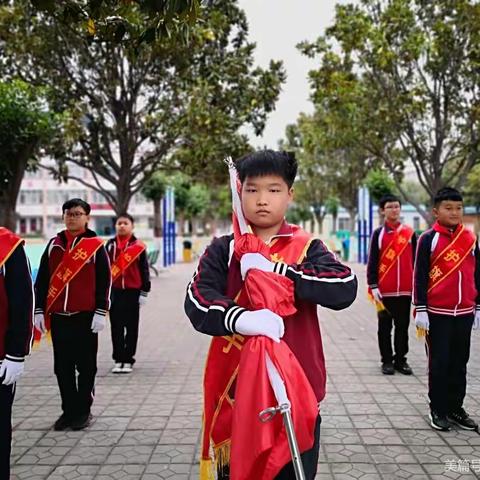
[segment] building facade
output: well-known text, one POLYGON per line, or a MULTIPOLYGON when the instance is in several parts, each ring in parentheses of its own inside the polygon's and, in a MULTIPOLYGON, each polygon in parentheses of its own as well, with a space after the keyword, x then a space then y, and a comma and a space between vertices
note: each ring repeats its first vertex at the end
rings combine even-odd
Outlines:
MULTIPOLYGON (((115 213, 102 195, 77 181, 71 180, 66 183, 60 183, 52 178, 51 173, 40 167, 36 172, 26 172, 21 187, 17 202, 17 232, 23 236, 36 236, 48 238, 64 228, 61 208, 63 203, 70 198, 80 198, 88 202, 92 208, 89 227, 102 236, 108 236, 113 234, 115 213)), ((153 234, 153 204, 139 193, 132 198, 129 208, 129 212, 135 219, 135 230, 140 238, 151 238, 153 234)), ((89 171, 72 165, 69 169, 70 173, 89 182, 93 183, 93 179, 89 171)))

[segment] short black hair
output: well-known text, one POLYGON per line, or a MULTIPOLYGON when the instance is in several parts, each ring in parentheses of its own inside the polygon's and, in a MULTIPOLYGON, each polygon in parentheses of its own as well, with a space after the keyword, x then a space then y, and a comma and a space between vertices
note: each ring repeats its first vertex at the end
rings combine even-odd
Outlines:
POLYGON ((90 215, 91 208, 89 204, 85 201, 79 198, 74 198, 65 202, 62 206, 62 214, 63 214, 68 210, 75 207, 80 207, 85 211, 86 215, 90 215))
POLYGON ((265 149, 243 156, 235 161, 235 166, 241 183, 243 183, 247 177, 257 177, 269 175, 278 175, 285 181, 290 189, 293 185, 297 172, 298 167, 294 153, 283 151, 276 151, 265 149))
POLYGON ((400 198, 392 194, 386 194, 382 196, 379 201, 379 206, 382 210, 384 208, 386 203, 393 202, 398 202, 401 206, 401 202, 400 198))
POLYGON ((123 214, 119 214, 115 219, 115 224, 121 218, 125 218, 131 221, 132 224, 135 224, 134 219, 130 214, 126 213, 121 213, 123 214))
POLYGON ((438 207, 442 201, 458 201, 463 202, 463 198, 461 194, 457 189, 450 187, 444 187, 439 190, 435 195, 434 200, 434 207, 438 207))

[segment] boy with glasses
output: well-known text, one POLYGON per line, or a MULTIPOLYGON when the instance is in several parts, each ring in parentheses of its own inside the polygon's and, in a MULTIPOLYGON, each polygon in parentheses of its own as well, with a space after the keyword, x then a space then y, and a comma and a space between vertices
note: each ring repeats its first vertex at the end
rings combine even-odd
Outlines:
POLYGON ((399 199, 392 195, 385 195, 380 199, 379 204, 380 213, 385 219, 384 224, 373 232, 370 242, 370 249, 367 268, 367 280, 372 297, 377 305, 383 305, 378 312, 378 341, 381 357, 383 375, 392 375, 397 371, 405 375, 412 375, 412 370, 405 359, 408 352, 408 330, 410 319, 410 310, 412 291, 412 282, 416 243, 416 235, 411 227, 400 223, 401 203, 399 199), (394 353, 392 347, 391 332, 394 325, 394 353))
POLYGON ((105 317, 110 305, 110 296, 111 280, 109 260, 102 240, 93 231, 88 229, 90 205, 83 200, 75 198, 64 203, 61 207, 66 228, 49 241, 42 257, 35 285, 36 299, 35 326, 39 332, 44 333, 51 329, 54 357, 54 367, 62 400, 62 414, 55 423, 54 429, 60 431, 69 428, 79 430, 89 426, 92 417, 90 411, 94 396, 94 387, 97 365, 98 332, 105 328, 105 317), (76 376, 78 370, 78 382, 76 376))

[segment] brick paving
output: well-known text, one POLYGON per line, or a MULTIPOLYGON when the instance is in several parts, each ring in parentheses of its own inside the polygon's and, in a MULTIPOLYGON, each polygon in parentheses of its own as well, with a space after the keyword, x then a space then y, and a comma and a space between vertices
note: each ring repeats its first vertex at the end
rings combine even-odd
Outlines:
MULTIPOLYGON (((153 292, 142 314, 139 348, 134 374, 114 375, 109 372, 112 366, 110 336, 108 330, 101 333, 96 396, 93 411, 96 421, 85 431, 54 432, 51 426, 60 413, 59 393, 53 373, 51 346, 45 343, 28 358, 26 374, 18 385, 14 408, 13 479, 49 480, 166 479, 185 480, 198 478, 198 456, 201 421, 201 383, 208 338, 195 332, 183 313, 183 294, 194 264, 179 264, 153 278, 153 292)), ((361 282, 358 297, 353 306, 342 312, 320 311, 328 374, 327 396, 322 406, 321 449, 317 479, 326 480, 360 479, 365 480, 480 478, 480 434, 456 430, 444 433, 433 431, 427 423, 426 366, 423 344, 415 339, 411 328, 409 363, 414 370, 415 376, 384 376, 380 373, 374 308, 366 301, 363 266, 354 265, 361 282)), ((474 332, 469 366, 468 391, 465 406, 475 419, 480 420, 480 332, 474 332)))

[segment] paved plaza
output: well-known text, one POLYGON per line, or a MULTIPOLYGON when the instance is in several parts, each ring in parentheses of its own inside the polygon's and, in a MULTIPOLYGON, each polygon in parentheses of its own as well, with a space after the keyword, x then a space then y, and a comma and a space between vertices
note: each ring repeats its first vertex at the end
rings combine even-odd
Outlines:
MULTIPOLYGON (((114 375, 110 373, 112 367, 110 333, 107 329, 100 336, 99 359, 96 396, 93 409, 96 421, 85 431, 54 432, 51 427, 60 413, 59 393, 53 372, 51 346, 45 340, 27 361, 25 375, 18 386, 14 407, 13 478, 18 480, 161 479, 187 480, 197 478, 202 399, 201 388, 204 360, 210 339, 194 331, 183 312, 184 291, 193 271, 194 264, 179 264, 153 278, 149 302, 142 312, 141 332, 135 369, 132 375, 114 375)), ((322 406, 321 449, 317 479, 358 479, 367 480, 480 478, 480 437, 477 433, 454 430, 444 433, 433 431, 427 423, 426 364, 423 344, 415 339, 411 328, 409 363, 414 370, 414 376, 384 376, 380 373, 374 308, 366 299, 364 266, 353 265, 360 281, 358 298, 349 309, 337 312, 322 309, 320 314, 328 375, 327 396, 322 406)), ((473 332, 472 352, 469 366, 468 393, 465 406, 475 419, 480 420, 480 332, 473 332)))

